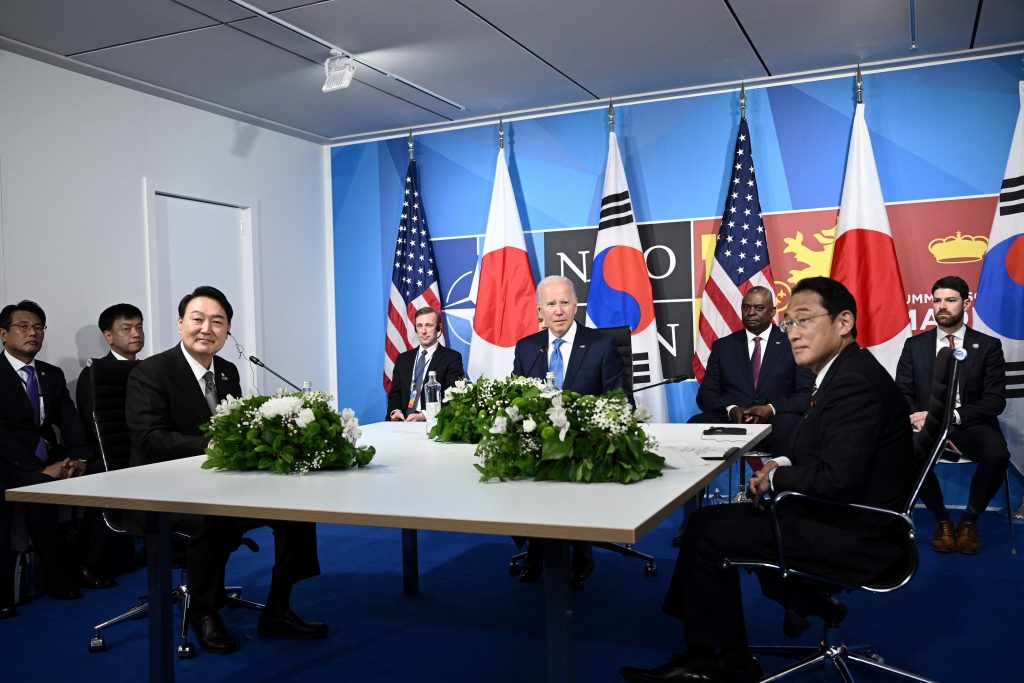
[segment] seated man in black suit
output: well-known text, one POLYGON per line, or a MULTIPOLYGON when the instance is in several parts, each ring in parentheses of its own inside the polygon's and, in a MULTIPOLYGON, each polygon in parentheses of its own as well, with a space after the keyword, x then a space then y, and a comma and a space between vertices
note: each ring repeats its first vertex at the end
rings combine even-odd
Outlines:
POLYGON ((977 519, 997 492, 1004 479, 1010 458, 1007 444, 997 419, 1006 407, 1004 357, 1000 340, 965 326, 964 315, 970 304, 968 284, 958 276, 947 276, 938 280, 932 287, 933 307, 937 328, 907 339, 897 367, 896 380, 910 407, 910 422, 918 430, 924 422, 935 355, 940 347, 966 348, 968 355, 961 364, 959 390, 950 439, 965 456, 979 463, 972 479, 967 504, 954 534, 954 528, 934 472, 929 473, 922 487, 920 499, 936 518, 936 531, 931 543, 933 550, 942 553, 957 551, 966 554, 976 554, 982 549, 977 532, 977 519))
POLYGON ((429 373, 434 371, 441 386, 442 393, 465 375, 461 354, 440 344, 438 340, 442 331, 442 318, 440 312, 430 307, 418 309, 414 318, 419 347, 401 353, 396 359, 391 388, 388 397, 388 419, 392 421, 424 421, 425 398, 422 390, 429 373))
POLYGON ((792 433, 809 404, 814 375, 808 368, 796 366, 787 336, 772 323, 776 313, 774 294, 766 288, 757 286, 747 291, 742 300, 741 311, 744 329, 718 339, 713 343, 705 374, 696 396, 697 405, 703 412, 690 418, 690 423, 772 423, 772 433, 757 447, 773 456, 784 455, 792 433))
MULTIPOLYGON (((75 552, 80 559, 82 583, 88 587, 104 587, 117 584, 109 575, 116 565, 128 566, 132 561, 134 553, 134 544, 129 536, 114 534, 104 525, 99 508, 85 508, 83 514, 83 524, 78 536, 78 542, 75 552)), ((142 311, 132 304, 120 303, 106 308, 99 316, 98 327, 111 350, 102 358, 133 361, 145 342, 142 311)), ((85 431, 93 453, 86 467, 86 474, 105 471, 93 426, 93 405, 91 389, 91 366, 86 365, 80 373, 76 387, 76 405, 84 423, 85 431)))
MULTIPOLYGON (((515 348, 512 374, 543 379, 551 370, 557 388, 584 394, 603 394, 618 388, 625 388, 625 377, 615 341, 611 336, 576 324, 575 318, 578 302, 572 281, 562 276, 547 276, 539 283, 537 289, 538 310, 546 328, 518 341, 515 348)), ((594 569, 591 545, 585 542, 573 542, 572 547, 572 581, 574 587, 580 588, 594 569)), ((533 580, 541 575, 543 546, 539 539, 531 539, 519 579, 524 582, 533 580)))
MULTIPOLYGON (((216 355, 228 337, 233 310, 223 293, 214 287, 200 286, 182 299, 178 307, 180 344, 141 362, 129 377, 126 396, 126 417, 130 433, 133 466, 198 455, 208 447, 208 440, 200 431, 200 426, 208 421, 219 401, 228 395, 241 396, 238 368, 216 355)), ((315 524, 191 515, 176 519, 173 526, 190 534, 187 563, 192 601, 191 626, 205 650, 218 653, 235 651, 237 644, 217 612, 224 603, 225 564, 247 530, 269 524, 274 530, 275 560, 266 606, 259 619, 259 635, 307 639, 325 636, 329 628, 323 623, 305 621, 291 610, 289 603, 293 585, 298 581, 319 574, 315 524)))
MULTIPOLYGON (((754 496, 789 490, 837 501, 897 509, 910 493, 913 475, 912 430, 900 410, 905 401, 892 378, 870 352, 856 345, 856 302, 839 281, 819 277, 802 280, 793 290, 784 325, 797 363, 815 373, 816 388, 807 413, 793 435, 787 457, 770 461, 751 478, 749 488, 754 496)), ((777 560, 777 546, 769 514, 758 504, 738 503, 701 508, 687 526, 663 610, 684 622, 687 652, 654 669, 624 667, 619 671, 627 681, 758 681, 761 677, 761 667, 748 650, 738 569, 723 569, 723 559, 777 560)), ((889 567, 897 558, 887 557, 870 542, 879 532, 872 524, 850 525, 848 533, 839 533, 813 515, 788 518, 787 560, 809 570, 837 567, 855 583, 889 567)), ((757 572, 765 594, 800 614, 825 613, 839 605, 807 591, 806 585, 782 578, 776 571, 757 572)))
MULTIPOLYGON (((6 306, 0 312, 0 339, 4 346, 0 367, 0 522, 0 618, 16 617, 17 611, 13 605, 13 562, 10 545, 12 504, 3 501, 2 490, 83 475, 90 452, 80 418, 70 398, 63 372, 57 367, 35 359, 45 340, 46 314, 36 302, 24 300, 19 303, 6 306)), ((77 599, 82 595, 73 576, 69 560, 58 539, 58 506, 45 504, 21 504, 30 536, 44 574, 47 594, 54 599, 77 599)))

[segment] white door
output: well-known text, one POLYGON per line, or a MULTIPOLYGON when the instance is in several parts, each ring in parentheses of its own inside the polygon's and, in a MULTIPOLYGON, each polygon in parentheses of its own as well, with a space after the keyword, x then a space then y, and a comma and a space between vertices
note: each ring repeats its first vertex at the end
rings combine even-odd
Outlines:
POLYGON ((253 392, 254 378, 247 359, 258 347, 255 330, 255 300, 251 211, 247 208, 162 194, 158 192, 149 196, 153 206, 153 228, 150 234, 151 319, 147 321, 147 346, 151 355, 168 348, 180 340, 177 330, 177 308, 181 298, 202 284, 221 289, 232 306, 231 334, 219 355, 238 365, 244 396, 253 392))

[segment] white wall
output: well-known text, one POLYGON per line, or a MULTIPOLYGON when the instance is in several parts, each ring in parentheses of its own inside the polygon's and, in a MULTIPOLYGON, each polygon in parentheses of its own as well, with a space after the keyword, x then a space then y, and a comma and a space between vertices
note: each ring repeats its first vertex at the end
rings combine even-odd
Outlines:
MULTIPOLYGON (((41 359, 60 365, 73 385, 86 358, 107 352, 95 322, 101 309, 120 300, 137 304, 148 318, 176 318, 176 311, 149 311, 144 180, 149 189, 254 207, 259 282, 262 348, 245 349, 295 381, 310 379, 317 388, 329 389, 336 382, 329 368, 333 332, 329 330, 323 155, 321 146, 84 76, 0 50, 0 296, 2 304, 30 298, 46 309, 48 328, 41 359)), ((259 371, 259 385, 274 388, 280 383, 259 371)), ((162 350, 147 345, 143 357, 162 350)))

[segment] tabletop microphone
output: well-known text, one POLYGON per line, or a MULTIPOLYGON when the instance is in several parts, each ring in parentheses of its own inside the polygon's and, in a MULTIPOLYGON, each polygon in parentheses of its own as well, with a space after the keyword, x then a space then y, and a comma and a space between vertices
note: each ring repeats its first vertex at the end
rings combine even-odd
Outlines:
POLYGON ((674 383, 688 379, 688 375, 682 374, 665 380, 638 388, 633 388, 633 393, 635 393, 660 386, 668 384, 674 383))
POLYGON ((254 364, 266 370, 298 391, 302 391, 302 388, 275 371, 254 355, 250 355, 248 360, 254 364))
POLYGON ((528 370, 524 374, 525 377, 532 377, 532 371, 536 366, 540 358, 544 355, 546 351, 546 347, 539 347, 536 355, 528 370))

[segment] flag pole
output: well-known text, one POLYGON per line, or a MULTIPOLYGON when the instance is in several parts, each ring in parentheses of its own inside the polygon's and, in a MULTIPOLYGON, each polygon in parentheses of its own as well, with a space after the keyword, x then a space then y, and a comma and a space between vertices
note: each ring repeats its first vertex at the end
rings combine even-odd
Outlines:
POLYGON ((862 91, 863 93, 863 80, 861 72, 860 65, 858 64, 856 72, 856 86, 857 104, 863 104, 862 91))
POLYGON ((613 104, 611 99, 609 99, 608 112, 608 118, 609 132, 614 133, 614 117, 615 119, 613 104))
POLYGON ((411 129, 409 130, 407 146, 408 145, 409 160, 414 162, 414 147, 413 134, 411 129))
POLYGON ((499 118, 499 127, 498 131, 499 143, 499 149, 504 149, 505 134, 504 129, 503 123, 503 119, 499 118))
POLYGON ((739 95, 740 106, 741 120, 745 119, 746 101, 745 84, 741 81, 740 97, 739 95))

